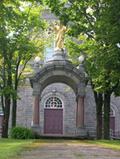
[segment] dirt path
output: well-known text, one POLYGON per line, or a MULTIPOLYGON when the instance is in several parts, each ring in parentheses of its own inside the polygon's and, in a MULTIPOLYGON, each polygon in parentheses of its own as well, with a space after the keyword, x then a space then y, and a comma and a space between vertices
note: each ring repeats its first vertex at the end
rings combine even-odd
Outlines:
POLYGON ((83 144, 79 143, 65 142, 58 143, 52 142, 48 142, 50 143, 38 143, 36 148, 35 148, 32 150, 23 152, 21 155, 22 156, 18 159, 120 159, 120 152, 109 149, 102 148, 95 145, 83 144))

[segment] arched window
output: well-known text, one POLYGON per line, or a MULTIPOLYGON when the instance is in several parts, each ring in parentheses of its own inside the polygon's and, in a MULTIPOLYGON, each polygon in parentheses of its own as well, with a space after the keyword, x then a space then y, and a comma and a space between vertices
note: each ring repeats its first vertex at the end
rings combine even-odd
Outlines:
POLYGON ((47 108, 58 109, 63 107, 62 102, 58 97, 53 96, 53 97, 48 98, 45 103, 45 108, 47 108))
POLYGON ((111 108, 110 111, 110 117, 115 117, 115 112, 113 108, 111 108))

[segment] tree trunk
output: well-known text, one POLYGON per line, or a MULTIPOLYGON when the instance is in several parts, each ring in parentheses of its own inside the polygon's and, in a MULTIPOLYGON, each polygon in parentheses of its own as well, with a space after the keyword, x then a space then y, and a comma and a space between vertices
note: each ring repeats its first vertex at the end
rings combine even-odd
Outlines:
POLYGON ((11 58, 12 60, 11 55, 10 53, 10 57, 7 59, 5 56, 4 68, 6 72, 6 75, 4 75, 6 80, 5 81, 4 88, 6 89, 5 91, 4 98, 5 102, 4 111, 3 123, 2 128, 2 137, 4 138, 8 138, 8 134, 9 122, 10 111, 11 99, 12 83, 12 74, 11 69, 12 71, 11 66, 11 58), (5 67, 6 65, 6 69, 5 67))
POLYGON ((14 89, 14 90, 16 93, 13 97, 12 95, 12 103, 13 101, 12 106, 12 122, 11 120, 12 124, 12 128, 16 126, 16 119, 17 107, 17 92, 19 79, 18 78, 18 66, 20 65, 17 65, 15 74, 14 83, 14 87, 13 85, 14 89))
POLYGON ((5 110, 4 109, 5 107, 4 104, 5 106, 4 102, 5 104, 4 97, 5 96, 1 95, 1 99, 2 111, 4 115, 5 110))
POLYGON ((98 96, 98 102, 96 107, 97 117, 97 139, 102 139, 102 113, 103 99, 102 94, 99 93, 98 96))
POLYGON ((102 111, 103 101, 103 97, 101 93, 94 92, 95 99, 96 105, 96 112, 97 126, 96 131, 97 129, 97 139, 102 139, 102 111))
POLYGON ((108 93, 105 93, 104 96, 104 139, 110 139, 110 99, 111 95, 108 91, 108 93))
POLYGON ((12 105, 12 128, 16 126, 16 117, 17 103, 17 99, 13 97, 12 102, 13 102, 12 105))
POLYGON ((5 109, 4 114, 3 120, 2 131, 2 137, 4 138, 8 138, 8 129, 9 121, 10 109, 10 105, 11 101, 10 103, 11 99, 10 101, 10 95, 6 95, 5 98, 5 106, 4 111, 5 109))

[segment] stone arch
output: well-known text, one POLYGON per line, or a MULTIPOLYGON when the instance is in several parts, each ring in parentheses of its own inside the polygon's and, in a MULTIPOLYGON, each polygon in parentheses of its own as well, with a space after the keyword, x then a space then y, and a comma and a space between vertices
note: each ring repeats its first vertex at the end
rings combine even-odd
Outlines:
POLYGON ((116 116, 118 112, 118 110, 117 106, 113 103, 111 103, 111 108, 114 114, 114 116, 116 116))
POLYGON ((115 117, 115 113, 116 114, 114 109, 111 105, 110 112, 110 117, 115 117))
POLYGON ((120 117, 118 107, 113 101, 111 104, 111 107, 114 113, 115 121, 115 131, 120 131, 119 118, 120 117))
POLYGON ((76 69, 72 64, 68 63, 63 64, 61 63, 57 63, 53 62, 55 63, 45 65, 43 68, 41 68, 39 72, 32 78, 31 79, 31 84, 33 88, 33 94, 41 94, 42 90, 48 85, 52 83, 61 82, 59 83, 64 83, 70 86, 74 91, 76 95, 83 95, 84 97, 85 81, 85 74, 80 69, 76 69))

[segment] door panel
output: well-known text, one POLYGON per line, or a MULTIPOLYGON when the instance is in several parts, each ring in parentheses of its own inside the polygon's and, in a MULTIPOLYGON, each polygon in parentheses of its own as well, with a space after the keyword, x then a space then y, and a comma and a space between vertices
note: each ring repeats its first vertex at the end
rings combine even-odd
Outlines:
POLYGON ((63 134, 63 110, 61 109, 45 109, 44 112, 44 133, 47 134, 63 134))

